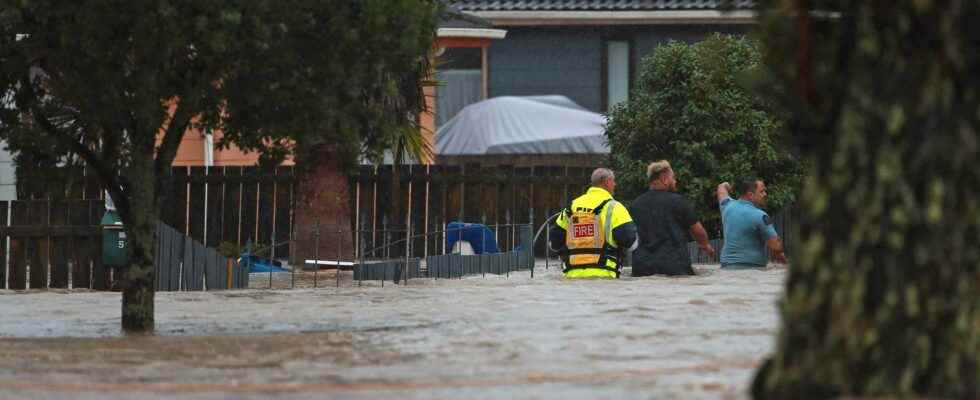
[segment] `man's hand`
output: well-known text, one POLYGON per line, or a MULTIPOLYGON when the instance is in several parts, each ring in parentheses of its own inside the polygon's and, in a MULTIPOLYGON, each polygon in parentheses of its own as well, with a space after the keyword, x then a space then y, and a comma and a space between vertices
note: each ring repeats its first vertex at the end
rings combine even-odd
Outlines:
POLYGON ((703 251, 707 253, 713 261, 716 257, 716 252, 714 248, 709 244, 705 244, 703 245, 699 245, 699 248, 703 251))
POLYGON ((766 241, 766 245, 771 252, 774 259, 779 263, 784 264, 788 264, 788 260, 786 257, 783 245, 779 237, 775 236, 766 241))
POLYGON ((731 185, 727 182, 723 182, 718 185, 716 192, 719 203, 730 196, 731 189, 731 185))

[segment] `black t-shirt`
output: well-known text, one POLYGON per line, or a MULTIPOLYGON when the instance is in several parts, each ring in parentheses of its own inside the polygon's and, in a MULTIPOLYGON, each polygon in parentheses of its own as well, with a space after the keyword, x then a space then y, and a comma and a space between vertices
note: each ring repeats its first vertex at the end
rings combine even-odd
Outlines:
POLYGON ((676 193, 651 189, 634 200, 630 209, 630 213, 636 225, 640 245, 633 254, 633 276, 643 276, 655 274, 678 275, 694 275, 688 250, 690 238, 689 228, 699 221, 689 201, 681 195, 676 193))

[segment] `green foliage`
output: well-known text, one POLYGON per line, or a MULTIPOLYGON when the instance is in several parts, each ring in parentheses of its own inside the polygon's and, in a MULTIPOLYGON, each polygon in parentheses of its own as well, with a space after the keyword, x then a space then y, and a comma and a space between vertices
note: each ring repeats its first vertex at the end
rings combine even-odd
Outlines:
POLYGON ((718 183, 728 181, 733 183, 743 178, 760 177, 767 182, 770 209, 775 212, 794 201, 804 168, 786 145, 786 132, 766 101, 746 86, 759 72, 760 54, 757 44, 744 37, 715 35, 695 44, 672 41, 659 47, 641 62, 638 81, 629 101, 610 111, 607 134, 611 150, 611 163, 617 174, 618 190, 623 199, 632 199, 647 189, 646 164, 662 158, 670 161, 675 171, 679 191, 694 202, 703 223, 709 227, 709 232, 717 232, 719 216, 714 195, 718 183))
POLYGON ((153 325, 143 319, 153 304, 131 304, 127 301, 152 302, 153 231, 159 212, 163 179, 188 128, 223 131, 222 147, 233 143, 246 150, 262 151, 263 165, 274 165, 286 155, 294 155, 300 166, 310 166, 325 159, 353 161, 360 154, 375 156, 401 142, 410 144, 422 102, 421 90, 442 4, 436 0, 152 0, 95 0, 67 2, 50 0, 3 0, 0 4, 0 137, 23 159, 52 164, 78 157, 92 170, 114 201, 130 237, 131 267, 124 270, 123 323, 140 330, 153 325))
POLYGON ((266 166, 292 154, 304 166, 328 153, 350 161, 361 155, 374 156, 401 143, 413 150, 419 134, 416 119, 424 103, 421 94, 441 4, 435 0, 229 1, 138 1, 100 0, 74 2, 38 1, 5 1, 0 6, 0 136, 27 166, 48 167, 80 158, 96 173, 115 201, 125 222, 132 219, 136 208, 155 213, 153 198, 160 177, 166 173, 187 128, 223 131, 221 146, 236 145, 249 151, 261 151, 266 166), (131 197, 147 203, 131 208, 131 197), (138 193, 149 184, 150 192, 138 193))
POLYGON ((799 199, 799 250, 790 271, 780 309, 783 322, 774 355, 760 371, 752 387, 755 398, 980 398, 980 198, 976 195, 980 184, 980 49, 980 2, 915 0, 872 2, 860 0, 812 1, 769 0, 756 2, 766 12, 760 24, 768 76, 773 77, 765 91, 787 112, 795 139, 811 166, 799 199))

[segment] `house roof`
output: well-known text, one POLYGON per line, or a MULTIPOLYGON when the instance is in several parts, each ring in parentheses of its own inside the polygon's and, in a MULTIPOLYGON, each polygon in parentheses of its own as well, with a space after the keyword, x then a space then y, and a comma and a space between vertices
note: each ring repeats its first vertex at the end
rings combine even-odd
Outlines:
POLYGON ((452 4, 447 5, 440 18, 439 28, 462 28, 481 29, 492 28, 492 23, 487 20, 462 11, 458 5, 452 4))
MULTIPOLYGON (((720 10, 722 1, 718 0, 457 0, 452 3, 463 11, 653 11, 708 10, 720 10)), ((731 0, 730 5, 737 10, 751 10, 754 5, 752 0, 731 0)))

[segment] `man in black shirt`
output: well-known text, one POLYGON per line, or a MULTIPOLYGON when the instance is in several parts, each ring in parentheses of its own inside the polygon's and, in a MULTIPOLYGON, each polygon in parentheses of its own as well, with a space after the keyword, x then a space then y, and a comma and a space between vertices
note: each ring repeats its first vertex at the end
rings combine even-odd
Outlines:
POLYGON ((672 168, 666 160, 652 162, 647 169, 647 174, 650 190, 634 200, 629 211, 634 220, 638 232, 639 246, 633 254, 633 264, 632 275, 637 277, 656 274, 671 275, 694 275, 687 244, 692 236, 697 242, 700 248, 713 257, 716 253, 708 241, 708 236, 698 219, 689 201, 681 195, 676 193, 676 182, 672 168))

